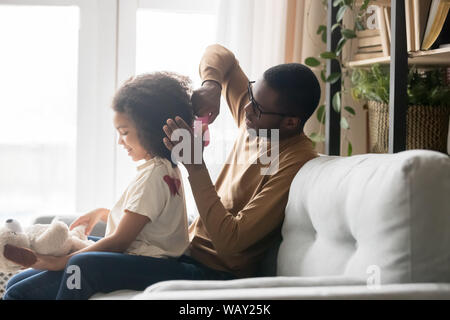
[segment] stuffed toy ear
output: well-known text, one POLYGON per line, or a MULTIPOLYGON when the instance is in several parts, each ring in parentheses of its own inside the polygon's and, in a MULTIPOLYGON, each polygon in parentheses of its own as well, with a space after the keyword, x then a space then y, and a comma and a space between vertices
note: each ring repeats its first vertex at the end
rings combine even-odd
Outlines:
POLYGON ((13 262, 23 266, 26 267, 30 267, 37 262, 37 258, 33 251, 29 249, 17 247, 12 245, 6 244, 4 247, 4 251, 3 253, 4 257, 13 262))
POLYGON ((7 219, 5 223, 5 227, 9 230, 16 233, 23 233, 23 232, 22 228, 20 224, 17 220, 13 219, 7 219))

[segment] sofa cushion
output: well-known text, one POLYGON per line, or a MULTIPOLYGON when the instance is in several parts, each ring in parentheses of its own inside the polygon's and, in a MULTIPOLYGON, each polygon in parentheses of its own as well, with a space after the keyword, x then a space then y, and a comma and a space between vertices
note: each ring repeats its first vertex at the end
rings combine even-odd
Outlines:
MULTIPOLYGON (((68 215, 52 216, 53 215, 46 216, 41 216, 36 218, 33 222, 33 224, 50 224, 55 217, 56 217, 61 221, 69 225, 78 218, 81 214, 77 215, 68 215)), ((105 237, 106 223, 102 221, 99 221, 94 227, 89 235, 99 237, 105 237)))
POLYGON ((291 299, 300 300, 312 299, 316 300, 325 299, 329 300, 332 299, 346 300, 351 299, 362 299, 366 300, 371 299, 377 300, 398 299, 410 299, 414 300, 421 299, 441 299, 450 300, 450 285, 447 283, 442 284, 430 283, 422 283, 420 284, 393 284, 383 285, 377 288, 373 288, 365 285, 324 286, 298 287, 292 286, 288 287, 240 288, 236 289, 220 288, 213 288, 205 290, 180 290, 158 291, 148 291, 135 295, 131 300, 236 300, 240 299, 245 300, 271 300, 278 299, 287 300, 291 299))
POLYGON ((279 249, 277 264, 277 274, 281 276, 311 276, 342 275, 389 283, 434 282, 450 282, 450 161, 448 156, 437 152, 420 150, 415 150, 392 154, 371 154, 345 157, 322 156, 306 163, 295 177, 291 186, 282 232, 283 240, 279 249))

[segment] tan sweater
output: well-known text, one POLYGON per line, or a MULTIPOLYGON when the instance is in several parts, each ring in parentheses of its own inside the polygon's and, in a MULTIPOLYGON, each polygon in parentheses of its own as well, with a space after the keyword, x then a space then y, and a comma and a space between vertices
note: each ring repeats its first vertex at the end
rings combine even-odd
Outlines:
MULTIPOLYGON (((313 148, 312 143, 304 132, 279 142, 279 170, 273 175, 262 175, 260 169, 268 166, 259 161, 255 164, 249 163, 248 159, 254 143, 259 141, 249 138, 246 128, 244 106, 249 102, 247 90, 248 79, 241 69, 232 52, 219 45, 214 45, 207 48, 200 64, 200 75, 203 80, 214 80, 222 84, 222 93, 225 97, 232 114, 239 128, 239 133, 228 159, 214 185, 207 170, 200 170, 189 177, 192 190, 200 215, 189 228, 191 257, 214 269, 231 272, 239 277, 248 277, 254 275, 258 263, 269 246, 280 237, 280 232, 291 183, 297 172, 307 161, 318 156, 313 148)), ((261 152, 250 154, 252 160, 257 159, 261 152)))

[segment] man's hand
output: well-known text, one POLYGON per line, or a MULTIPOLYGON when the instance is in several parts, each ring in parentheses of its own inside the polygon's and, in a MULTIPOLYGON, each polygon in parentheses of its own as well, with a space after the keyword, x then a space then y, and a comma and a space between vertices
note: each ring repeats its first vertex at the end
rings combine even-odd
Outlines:
POLYGON ((220 110, 220 105, 221 87, 217 82, 208 80, 204 82, 203 86, 198 89, 194 90, 191 97, 191 101, 194 109, 194 114, 200 117, 209 116, 209 123, 213 122, 219 114, 220 110))
POLYGON ((180 154, 182 162, 189 174, 200 168, 204 168, 203 153, 203 143, 201 140, 199 144, 200 148, 195 148, 196 142, 198 139, 202 140, 203 134, 207 124, 202 125, 201 132, 199 132, 198 136, 195 136, 194 129, 187 125, 185 121, 181 118, 177 116, 174 121, 172 118, 167 120, 166 125, 164 125, 163 129, 167 137, 164 138, 163 141, 167 149, 171 151, 178 143, 182 143, 182 141, 172 141, 171 138, 174 131, 181 129, 186 130, 190 136, 190 145, 184 147, 190 148, 191 152, 190 151, 191 156, 189 159, 185 159, 182 154, 180 154), (202 154, 195 155, 195 151, 202 154), (200 160, 199 164, 197 160, 200 160))

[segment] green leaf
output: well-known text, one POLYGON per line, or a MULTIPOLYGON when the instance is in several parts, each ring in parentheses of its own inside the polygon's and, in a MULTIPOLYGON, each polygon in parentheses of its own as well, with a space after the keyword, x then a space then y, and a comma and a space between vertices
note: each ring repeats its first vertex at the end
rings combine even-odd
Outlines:
POLYGON ((337 58, 335 53, 334 52, 326 51, 327 52, 322 52, 320 55, 321 58, 324 59, 335 59, 337 58))
POLYGON ((333 31, 337 28, 341 26, 339 23, 337 23, 332 26, 332 31, 333 31))
POLYGON ((326 82, 326 77, 325 70, 322 70, 320 74, 321 78, 323 82, 326 82))
POLYGON ((336 83, 341 77, 341 73, 339 72, 333 72, 335 73, 331 73, 326 80, 326 82, 330 82, 332 84, 336 83))
POLYGON ((321 64, 319 60, 313 57, 309 57, 305 59, 305 64, 308 66, 312 67, 316 67, 320 65, 321 64))
POLYGON ((347 155, 350 156, 351 156, 353 151, 352 144, 349 142, 348 144, 347 155))
POLYGON ((325 141, 325 137, 323 135, 313 132, 315 133, 311 133, 311 135, 309 137, 312 141, 318 143, 323 142, 325 141))
POLYGON ((333 3, 333 7, 337 7, 340 3, 343 3, 343 0, 334 0, 333 3))
POLYGON ((360 19, 356 19, 355 22, 355 26, 356 30, 361 31, 365 29, 364 24, 360 19))
POLYGON ((341 38, 338 43, 337 46, 336 50, 336 54, 339 56, 342 51, 343 47, 345 44, 347 40, 345 38, 341 38))
POLYGON ((345 13, 348 8, 349 7, 345 5, 341 7, 340 7, 336 15, 336 20, 337 22, 341 22, 343 20, 345 13))
POLYGON ((354 30, 348 29, 342 29, 341 32, 342 36, 346 39, 349 39, 356 38, 356 34, 354 30))
POLYGON ((317 34, 323 33, 321 32, 326 32, 327 28, 325 25, 321 25, 318 27, 317 34))
POLYGON ((340 92, 336 92, 332 100, 332 105, 334 110, 338 113, 340 113, 341 109, 341 101, 340 92))
POLYGON ((320 123, 325 124, 325 113, 326 115, 325 105, 321 105, 318 109, 317 114, 317 118, 320 123))
POLYGON ((347 106, 343 108, 348 112, 353 115, 357 115, 356 114, 355 110, 351 107, 350 106, 347 106))
POLYGON ((364 11, 368 8, 369 2, 372 0, 364 0, 363 3, 363 4, 360 9, 360 11, 364 11))
POLYGON ((323 32, 321 38, 323 43, 327 43, 327 32, 325 32, 327 31, 323 32))
POLYGON ((345 117, 341 117, 341 120, 340 125, 342 129, 349 129, 349 125, 347 119, 345 117))

